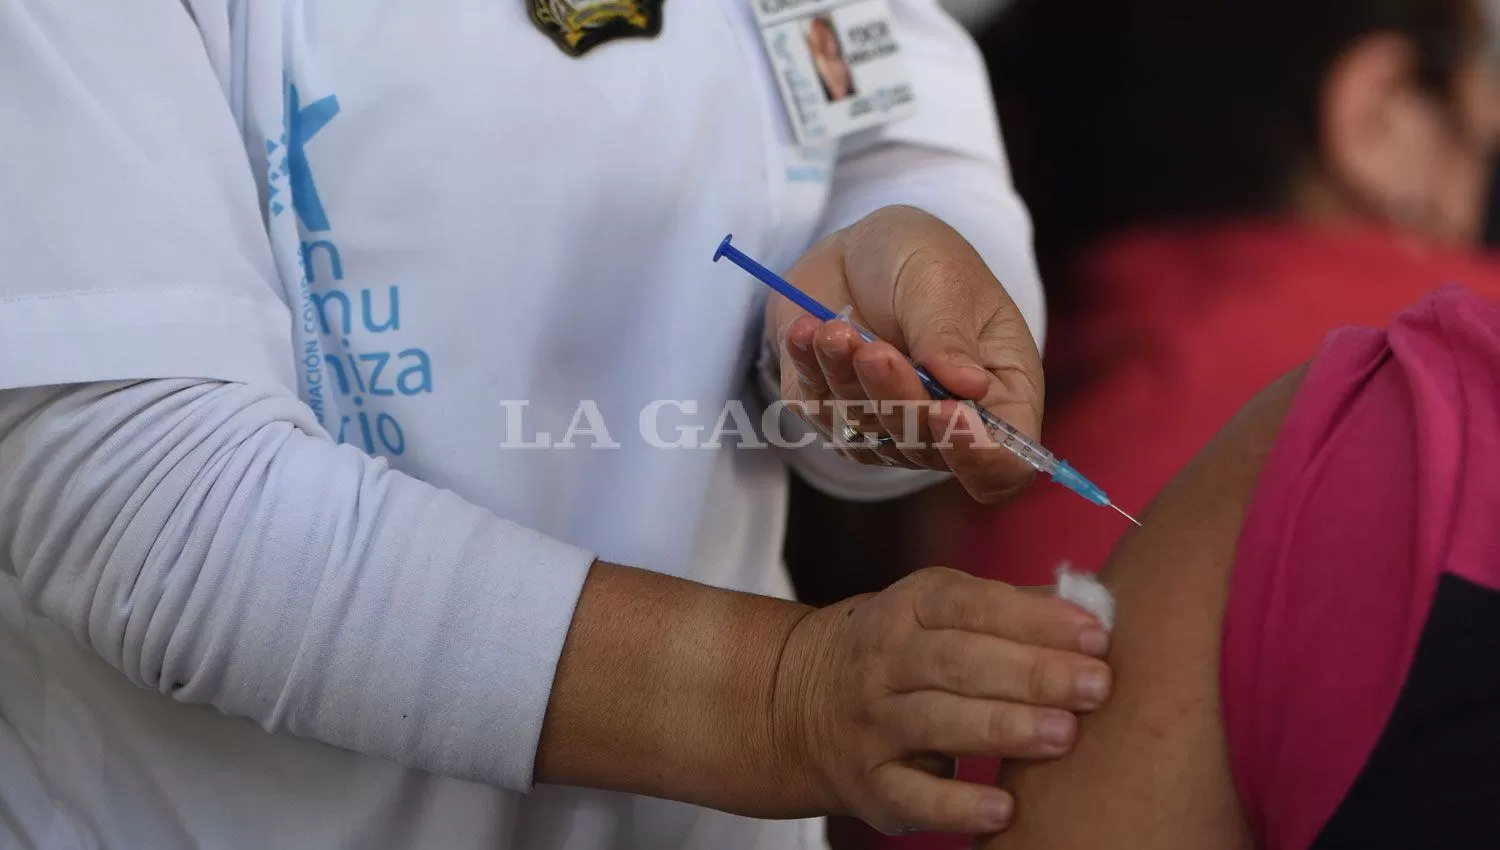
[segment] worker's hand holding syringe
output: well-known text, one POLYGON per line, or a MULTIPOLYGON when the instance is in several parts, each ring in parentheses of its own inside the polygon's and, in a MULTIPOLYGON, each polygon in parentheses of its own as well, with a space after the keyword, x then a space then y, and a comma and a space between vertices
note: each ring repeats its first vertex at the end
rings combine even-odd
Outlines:
POLYGON ((780 356, 781 397, 799 404, 805 415, 855 449, 850 454, 864 462, 953 472, 976 500, 1000 502, 1026 485, 1037 469, 1095 504, 1112 506, 1105 493, 1037 443, 1041 421, 1044 381, 1039 353, 1022 313, 971 246, 960 235, 934 217, 913 208, 891 206, 829 236, 807 253, 782 281, 725 242, 720 252, 780 292, 767 302, 766 329, 780 356), (836 317, 830 309, 848 305, 836 317))

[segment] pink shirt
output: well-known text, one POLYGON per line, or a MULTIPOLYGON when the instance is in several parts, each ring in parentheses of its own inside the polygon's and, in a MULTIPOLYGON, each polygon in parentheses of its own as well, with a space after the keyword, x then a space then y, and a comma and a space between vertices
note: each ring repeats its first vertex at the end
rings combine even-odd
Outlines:
POLYGON ((1477 612, 1500 611, 1500 340, 1500 307, 1454 285, 1432 295, 1398 316, 1388 330, 1348 329, 1332 333, 1313 363, 1262 474, 1242 531, 1223 632, 1221 673, 1222 707, 1236 786, 1259 846, 1272 850, 1349 846, 1334 837, 1352 833, 1382 836, 1379 846, 1485 846, 1464 823, 1496 821, 1493 779, 1484 788, 1463 777, 1493 775, 1497 770, 1473 763, 1500 744, 1500 664, 1485 650, 1472 665, 1454 658, 1492 644, 1500 632, 1500 618, 1477 612))

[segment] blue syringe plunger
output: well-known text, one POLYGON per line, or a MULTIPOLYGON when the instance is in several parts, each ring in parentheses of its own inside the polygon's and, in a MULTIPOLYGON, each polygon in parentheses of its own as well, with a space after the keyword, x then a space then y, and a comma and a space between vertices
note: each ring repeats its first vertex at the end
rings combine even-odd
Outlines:
POLYGON ((779 293, 816 318, 825 322, 833 320, 836 316, 832 311, 747 255, 740 251, 731 244, 732 233, 722 240, 714 254, 713 262, 725 257, 757 279, 779 293))

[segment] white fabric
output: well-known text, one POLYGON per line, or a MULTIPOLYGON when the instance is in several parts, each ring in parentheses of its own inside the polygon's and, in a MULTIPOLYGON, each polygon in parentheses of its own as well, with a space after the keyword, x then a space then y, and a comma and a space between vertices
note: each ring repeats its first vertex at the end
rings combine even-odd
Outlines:
POLYGON ((652 448, 637 432, 638 414, 653 400, 694 400, 697 414, 663 413, 660 425, 712 428, 725 401, 745 393, 763 295, 746 275, 708 260, 723 232, 776 268, 787 266, 821 233, 865 209, 910 200, 942 214, 980 247, 1019 300, 1040 304, 1023 216, 1017 222, 975 53, 930 0, 894 2, 924 113, 845 152, 793 148, 747 6, 736 0, 668 3, 661 38, 621 42, 571 60, 531 26, 520 1, 146 0, 129 4, 14 0, 0 5, 0 181, 0 388, 155 378, 145 383, 4 392, 0 409, 0 845, 173 847, 798 848, 821 844, 817 821, 770 823, 608 792, 526 787, 552 668, 590 554, 719 585, 784 596, 790 589, 778 566, 786 472, 772 451, 652 448), (542 431, 562 438, 582 401, 592 401, 617 449, 509 447, 542 431), (895 174, 858 166, 894 145, 926 149, 895 174), (512 433, 514 404, 524 398, 524 434, 512 433))
MULTIPOLYGON (((285 389, 177 379, 10 390, 0 410, 0 561, 0 615, 11 633, 0 640, 0 711, 21 739, 0 738, 0 800, 26 799, 28 787, 50 789, 56 806, 14 807, 20 832, 41 846, 171 847, 159 818, 169 806, 176 835, 192 846, 223 846, 225 836, 259 828, 237 819, 283 813, 283 795, 313 795, 286 812, 337 802, 325 792, 353 780, 360 797, 402 780, 393 762, 362 759, 375 770, 348 770, 349 755, 288 735, 271 740, 252 724, 163 699, 206 704, 278 730, 441 774, 526 789, 552 674, 591 554, 497 518, 453 494, 387 469, 384 461, 305 433, 317 428, 307 407, 285 389), (217 804, 230 776, 263 797, 254 807, 217 804), (225 777, 178 769, 211 752, 225 777), (299 780, 280 789, 271 781, 279 773, 299 780), (44 616, 19 619, 22 602, 44 616)), ((278 825, 296 845, 299 834, 330 835, 295 817, 278 825)), ((452 782, 425 792, 439 799, 463 792, 452 782)))

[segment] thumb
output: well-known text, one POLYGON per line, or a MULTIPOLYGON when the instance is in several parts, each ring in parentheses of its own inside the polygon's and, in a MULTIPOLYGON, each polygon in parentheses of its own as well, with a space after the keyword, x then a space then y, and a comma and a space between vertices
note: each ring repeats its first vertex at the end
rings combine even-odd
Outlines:
POLYGON ((913 359, 956 396, 977 402, 1033 438, 1039 434, 1043 404, 1044 384, 1041 360, 1029 328, 1017 306, 976 255, 951 259, 916 259, 907 263, 897 290, 901 298, 897 313, 913 359))
POLYGON ((910 356, 950 391, 963 398, 982 402, 992 390, 992 375, 983 365, 983 353, 980 349, 979 336, 981 330, 973 321, 972 310, 964 310, 956 304, 941 304, 925 303, 914 308, 903 317, 903 334, 908 342, 910 356))

